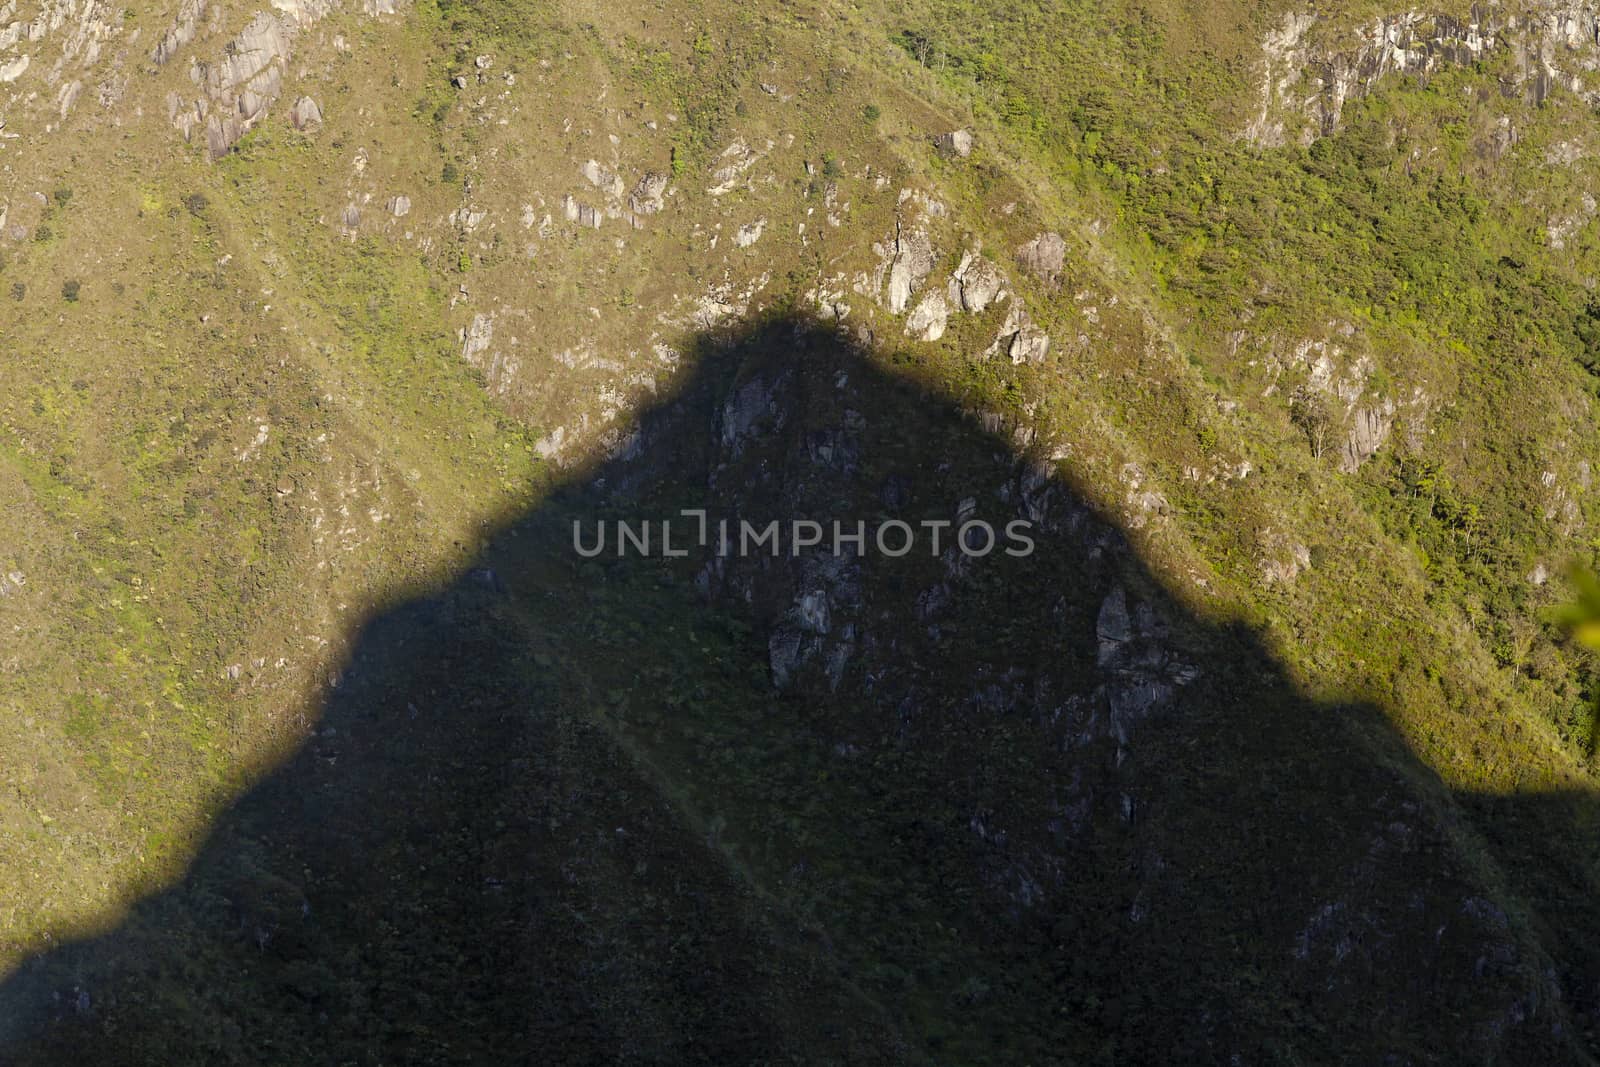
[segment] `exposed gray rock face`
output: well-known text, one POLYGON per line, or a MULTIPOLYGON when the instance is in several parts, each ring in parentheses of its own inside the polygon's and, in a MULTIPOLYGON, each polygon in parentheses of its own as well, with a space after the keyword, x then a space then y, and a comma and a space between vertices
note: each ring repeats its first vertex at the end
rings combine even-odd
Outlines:
POLYGON ((769 424, 776 429, 783 421, 782 413, 776 402, 776 396, 782 381, 774 382, 758 377, 746 382, 732 393, 724 403, 720 415, 720 441, 730 456, 736 458, 741 454, 747 440, 757 435, 759 431, 769 424))
POLYGON ((657 213, 662 210, 669 181, 668 176, 654 172, 648 172, 636 184, 630 196, 629 207, 637 215, 648 215, 657 213))
POLYGON ((908 336, 927 341, 936 341, 942 337, 946 328, 949 311, 949 307, 943 294, 936 291, 930 291, 923 298, 907 319, 905 331, 908 336))
POLYGON ((1169 651, 1167 626, 1145 602, 1130 606, 1126 591, 1119 585, 1104 598, 1096 621, 1097 665, 1105 679, 1097 695, 1103 700, 1104 718, 1096 714, 1096 727, 1126 745, 1131 729, 1149 716, 1172 705, 1180 689, 1201 675, 1197 667, 1180 661, 1169 651))
POLYGON ((900 314, 905 311, 912 295, 919 290, 935 263, 935 254, 929 235, 920 229, 907 233, 901 229, 896 235, 893 257, 889 268, 887 284, 887 307, 893 314, 900 314))
POLYGON ((359 229, 361 214, 358 206, 352 203, 346 205, 341 214, 341 222, 343 230, 347 235, 352 235, 359 229))
POLYGON ((770 636, 768 645, 769 665, 775 687, 782 689, 787 686, 802 663, 802 646, 803 636, 797 627, 778 627, 770 636))
POLYGON ((300 131, 319 125, 323 122, 323 114, 317 102, 309 96, 302 96, 294 103, 289 113, 289 118, 293 126, 300 131))
POLYGON ((720 154, 712 174, 713 184, 706 190, 710 196, 723 196, 738 186, 746 173, 764 153, 753 148, 743 137, 738 137, 720 154))
POLYGON ((283 68, 289 56, 289 30, 274 17, 262 12, 229 44, 222 59, 212 64, 198 63, 191 69, 191 78, 204 94, 189 108, 168 98, 173 120, 188 140, 196 126, 202 124, 208 153, 214 160, 226 152, 256 123, 281 90, 283 68))
POLYGON ((181 48, 192 42, 197 33, 199 21, 207 12, 209 0, 184 0, 179 8, 172 25, 163 35, 151 55, 152 61, 159 66, 165 64, 173 58, 181 48))
POLYGON ((590 159, 580 167, 580 172, 590 185, 613 199, 620 199, 624 191, 624 184, 620 176, 600 165, 597 161, 590 159))
POLYGON ((775 688, 788 687, 810 663, 819 667, 831 690, 837 689, 856 650, 858 630, 849 617, 859 610, 861 598, 860 559, 823 553, 807 556, 802 563, 792 605, 776 624, 768 642, 769 666, 775 688))
POLYGON ((983 311, 991 304, 1003 298, 1005 281, 996 268, 987 259, 967 251, 951 277, 947 292, 949 303, 963 311, 976 314, 983 311))
POLYGON ((1319 17, 1310 12, 1290 14, 1262 40, 1263 67, 1259 111, 1245 132, 1250 140, 1268 146, 1294 141, 1303 143, 1336 130, 1345 102, 1369 93, 1384 76, 1397 73, 1425 77, 1443 68, 1485 61, 1496 52, 1509 53, 1512 71, 1506 90, 1538 104, 1559 84, 1592 103, 1600 102, 1600 89, 1593 84, 1592 72, 1600 65, 1600 13, 1591 5, 1560 0, 1512 8, 1475 3, 1464 17, 1412 10, 1373 19, 1350 31, 1325 30, 1326 39, 1318 39, 1319 17))
POLYGON ((1263 584, 1288 586, 1292 584, 1301 573, 1311 568, 1311 555, 1307 546, 1292 540, 1283 533, 1269 529, 1262 532, 1258 538, 1257 553, 1263 584))
POLYGON ((1014 365, 1042 363, 1048 354, 1051 343, 1049 336, 1033 322, 1029 314, 1019 301, 1012 306, 994 341, 983 354, 983 358, 990 359, 1002 353, 1010 357, 1014 365))
POLYGON ((1044 362, 1050 349, 1051 341, 1043 329, 1032 323, 1027 323, 1020 328, 1011 340, 1008 351, 1014 365, 1027 364, 1038 364, 1044 362))
MULTIPOLYGON (((221 57, 210 62, 195 62, 189 76, 201 93, 191 104, 174 93, 167 100, 169 118, 186 139, 192 142, 196 129, 203 129, 208 154, 215 160, 233 147, 262 117, 281 93, 295 35, 333 11, 336 0, 273 0, 277 15, 261 11, 225 48, 221 57)), ((196 36, 200 20, 208 13, 208 0, 186 0, 172 25, 151 55, 156 64, 164 64, 196 36)), ((289 115, 296 128, 305 129, 322 121, 321 109, 310 97, 301 97, 289 115)), ((366 0, 362 8, 368 15, 395 14, 399 6, 391 0, 366 0)))
POLYGON ((71 108, 81 94, 83 86, 81 82, 76 79, 61 86, 57 96, 57 107, 60 117, 65 119, 71 108))
POLYGON ((1052 279, 1063 269, 1065 262, 1066 242, 1059 233, 1047 232, 1039 235, 1017 250, 1017 260, 1024 270, 1041 278, 1052 279))
POLYGON ((390 199, 388 203, 387 208, 391 215, 398 218, 406 216, 411 211, 411 202, 407 196, 399 195, 390 199))
MULTIPOLYGON (((33 5, 37 12, 30 20, 12 21, 11 16, 17 12, 17 0, 10 0, 0 10, 0 51, 8 51, 24 39, 33 44, 54 36, 60 41, 61 50, 44 75, 47 84, 56 88, 68 67, 75 64, 87 67, 97 62, 103 44, 122 28, 121 7, 113 11, 110 0, 51 0, 33 5)), ((0 82, 16 80, 30 67, 30 55, 0 59, 0 82)), ((67 96, 77 96, 83 86, 68 82, 58 89, 56 106, 64 117, 70 106, 67 96)), ((102 85, 102 93, 118 97, 127 79, 114 76, 102 85)), ((43 60, 43 55, 35 53, 34 57, 43 60)))
POLYGON ((26 583, 24 575, 19 571, 10 571, 0 577, 0 597, 7 597, 22 590, 26 583))
POLYGON ((1351 427, 1340 457, 1340 469, 1346 473, 1353 472, 1380 449, 1390 436, 1396 408, 1393 401, 1386 400, 1377 405, 1359 409, 1354 413, 1351 427))
POLYGON ((965 129, 959 129, 942 134, 935 138, 934 144, 942 153, 963 158, 970 156, 974 146, 974 138, 972 133, 965 129))
POLYGON ((562 206, 564 217, 570 222, 575 222, 584 227, 598 229, 602 221, 601 213, 595 208, 589 205, 581 203, 572 196, 568 195, 563 197, 562 206))
POLYGON ((493 315, 479 313, 474 315, 470 325, 461 332, 462 350, 461 354, 463 359, 469 362, 477 362, 477 357, 488 348, 492 341, 494 329, 493 315))
POLYGON ((1103 599, 1096 623, 1096 634, 1098 641, 1097 664, 1102 667, 1110 666, 1120 658, 1123 648, 1135 637, 1125 591, 1119 586, 1103 599))
MULTIPOLYGON (((517 379, 521 366, 513 348, 493 346, 495 320, 493 313, 476 313, 467 327, 458 330, 462 359, 482 371, 485 383, 492 394, 503 395, 517 379)), ((554 438, 558 447, 563 435, 559 431, 554 438)), ((551 455, 535 447, 542 457, 551 455)), ((511 340, 512 347, 517 343, 514 336, 511 340)))
POLYGON ((296 24, 309 24, 327 16, 337 5, 339 0, 273 0, 272 7, 281 13, 289 20, 296 24))
POLYGON ((750 247, 760 239, 768 221, 764 217, 753 222, 740 227, 736 233, 734 240, 737 247, 744 248, 750 247))

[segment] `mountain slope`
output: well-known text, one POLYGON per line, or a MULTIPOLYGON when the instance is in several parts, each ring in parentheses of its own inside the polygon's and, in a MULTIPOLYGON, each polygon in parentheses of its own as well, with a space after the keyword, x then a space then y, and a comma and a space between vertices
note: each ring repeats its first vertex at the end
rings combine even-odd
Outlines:
POLYGON ((447 1059, 451 1034, 535 1035, 580 1057, 926 1059, 942 1063, 1189 1057, 1205 1061, 1588 1062, 1599 1003, 1585 656, 1544 620, 1570 560, 1589 561, 1595 379, 1593 15, 1557 5, 1428 15, 1207 5, 679 5, 189 2, 134 12, 63 0, 0 9, 0 442, 4 543, 0 939, 27 1040, 94 1043, 113 1025, 211 1053, 282 1025, 286 1051, 336 1019, 349 1058, 447 1059), (968 572, 959 560, 698 568, 655 561, 577 568, 563 522, 711 505, 760 517, 958 516, 965 501, 1044 524, 1054 556, 968 572), (547 825, 624 829, 633 817, 677 859, 614 857, 579 876, 544 858, 510 884, 493 855, 612 856, 547 825), (483 983, 389 1010, 373 974, 419 974, 448 988, 456 949, 483 983), (645 935, 618 880, 630 863, 682 865, 645 935), (363 822, 440 748, 463 763, 408 814, 363 822), (346 896, 430 930, 422 947, 322 917, 346 896), (448 707, 420 736, 331 741, 407 707, 448 707), (294 797, 344 759, 343 817, 329 825, 294 797), (519 1006, 553 985, 586 990, 578 1005, 506 1029, 519 1006), (737 961, 692 977, 661 962, 676 931, 693 958, 737 961), (157 1013, 112 990, 153 959, 157 1013), (416 858, 486 873, 442 886, 408 869, 416 858), (491 921, 544 949, 489 956, 491 921), (461 650, 412 666, 395 638, 461 650), (397 665, 344 697, 364 655, 397 665), (267 978, 223 977, 253 950, 267 978), (420 1014, 446 1037, 385 1029, 420 1014), (358 856, 398 882, 367 887, 358 856))

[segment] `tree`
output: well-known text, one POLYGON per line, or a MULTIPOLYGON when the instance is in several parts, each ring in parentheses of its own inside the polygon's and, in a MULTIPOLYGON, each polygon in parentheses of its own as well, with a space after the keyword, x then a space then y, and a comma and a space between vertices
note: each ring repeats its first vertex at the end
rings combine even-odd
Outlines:
MULTIPOLYGON (((1572 580, 1577 592, 1577 599, 1554 612, 1554 620, 1565 626, 1578 645, 1600 652, 1600 578, 1586 568, 1576 567, 1572 574, 1572 580)), ((1591 718, 1588 742, 1588 753, 1592 758, 1600 741, 1600 689, 1596 689, 1591 699, 1591 718)))
POLYGON ((1320 459, 1324 452, 1333 421, 1325 395, 1308 385, 1303 384, 1296 389, 1290 399, 1290 419, 1306 436, 1314 458, 1320 459))

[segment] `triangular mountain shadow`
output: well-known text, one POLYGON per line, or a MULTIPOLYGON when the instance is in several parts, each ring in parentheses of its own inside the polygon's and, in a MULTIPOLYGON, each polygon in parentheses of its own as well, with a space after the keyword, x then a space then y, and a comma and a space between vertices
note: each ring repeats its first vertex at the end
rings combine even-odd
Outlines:
POLYGON ((1542 919, 1508 915, 1470 875, 1437 816, 1444 794, 1373 708, 1320 706, 1298 694, 1247 627, 1213 624, 1189 614, 1140 561, 1119 528, 1043 461, 828 327, 784 316, 699 342, 678 391, 645 414, 616 452, 505 528, 450 590, 370 619, 306 746, 223 815, 184 881, 140 904, 117 931, 37 957, 0 987, 0 1062, 30 1064, 756 1063, 1587 1062, 1571 1018, 1593 1008, 1592 960, 1577 950, 1552 966, 1542 919), (720 519, 821 521, 826 542, 797 556, 752 555, 662 557, 658 521, 674 517, 675 549, 695 527, 683 507, 720 519), (591 543, 599 520, 653 521, 652 555, 580 557, 571 524, 591 543), (1002 543, 983 559, 932 541, 922 521, 986 519, 1002 543), (880 552, 870 533, 889 518, 908 522, 917 540, 903 558, 880 552), (866 553, 832 553, 832 520, 868 523, 866 553), (1006 556, 1005 524, 1030 520, 1033 554, 1006 556))

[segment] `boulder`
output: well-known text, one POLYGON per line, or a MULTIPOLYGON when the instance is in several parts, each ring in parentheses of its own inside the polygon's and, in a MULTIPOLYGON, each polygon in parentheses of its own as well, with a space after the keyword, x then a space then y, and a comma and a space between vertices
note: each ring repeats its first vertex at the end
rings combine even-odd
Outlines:
POLYGON ((919 303, 907 319, 905 331, 908 336, 925 341, 935 341, 941 338, 946 328, 949 311, 945 296, 937 291, 930 291, 919 303))
POLYGON ((309 96, 301 96, 292 106, 289 113, 290 123, 298 130, 305 130, 323 123, 323 114, 317 102, 309 96))
POLYGON ((1052 279, 1064 268, 1066 244, 1062 235, 1052 232, 1047 232, 1039 235, 1018 249, 1016 256, 1019 264, 1028 272, 1042 278, 1052 279))
POLYGON ((967 129, 958 129, 940 135, 934 139, 935 146, 942 154, 963 158, 970 156, 975 143, 974 135, 967 129))
POLYGON ((180 7, 172 25, 163 35, 151 55, 152 61, 158 66, 164 65, 173 58, 181 48, 193 41, 197 32, 199 19, 205 14, 208 6, 207 0, 184 0, 180 7))
POLYGON ((934 266, 935 256, 931 240, 924 231, 897 234, 893 258, 889 269, 887 298, 889 310, 895 314, 903 313, 907 307, 911 297, 919 288, 934 266))
POLYGON ((1005 281, 996 268, 987 260, 969 251, 963 257, 960 264, 952 275, 947 290, 948 301, 956 308, 969 313, 979 313, 1003 297, 1005 281))
POLYGON ((1344 445, 1340 459, 1340 470, 1346 473, 1354 472, 1386 443, 1391 433, 1395 411, 1394 402, 1387 400, 1379 404, 1357 410, 1354 415, 1349 434, 1344 445))
POLYGON ((636 184, 630 196, 629 203, 630 208, 636 215, 647 215, 659 212, 663 207, 669 180, 668 176, 654 172, 648 172, 636 184))
POLYGON ((1051 343, 1049 336, 1037 325, 1029 323, 1018 330, 1011 340, 1008 351, 1014 365, 1042 363, 1047 356, 1051 343))
POLYGON ((720 155, 712 173, 713 185, 706 190, 712 196, 725 195, 739 185, 744 175, 763 154, 754 149, 743 137, 738 137, 720 155))
POLYGON ((620 176, 600 165, 597 161, 590 159, 580 167, 580 171, 587 182, 596 189, 601 191, 611 198, 620 198, 624 191, 624 184, 620 176))
POLYGON ((1003 353, 1009 356, 1014 364, 1041 363, 1048 353, 1051 342, 1047 334, 1034 323, 1025 308, 1019 302, 1013 304, 995 339, 982 355, 985 360, 1003 353))
POLYGON ((736 233, 734 239, 736 245, 741 248, 747 248, 754 244, 761 236, 768 221, 764 217, 741 227, 736 233))
POLYGON ((478 355, 488 349, 493 337, 494 327, 493 316, 479 313, 474 316, 469 326, 461 331, 459 335, 462 343, 462 358, 470 362, 474 362, 478 355))

